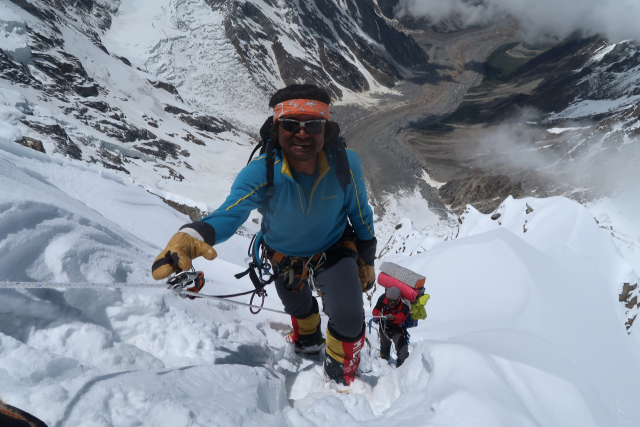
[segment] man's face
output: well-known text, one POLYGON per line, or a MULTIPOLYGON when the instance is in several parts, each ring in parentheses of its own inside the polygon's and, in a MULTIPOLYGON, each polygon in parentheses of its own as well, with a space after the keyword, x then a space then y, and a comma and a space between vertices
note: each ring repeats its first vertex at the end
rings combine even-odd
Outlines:
MULTIPOLYGON (((324 145, 325 126, 323 126, 321 131, 316 133, 307 133, 306 129, 302 128, 296 133, 288 132, 283 129, 281 124, 279 128, 279 142, 282 149, 286 154, 289 159, 297 161, 308 161, 314 159, 322 149, 324 145)), ((283 117, 283 120, 289 119, 303 122, 310 120, 322 120, 313 115, 300 114, 283 117)))
POLYGON ((392 308, 395 308, 398 304, 400 299, 399 298, 395 298, 387 297, 387 301, 388 305, 392 308))

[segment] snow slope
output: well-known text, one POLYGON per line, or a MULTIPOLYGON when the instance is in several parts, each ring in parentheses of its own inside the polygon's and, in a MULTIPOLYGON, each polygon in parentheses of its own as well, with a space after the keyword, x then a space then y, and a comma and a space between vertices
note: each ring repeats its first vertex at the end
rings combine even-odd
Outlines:
MULTIPOLYGON (((308 425, 380 426, 398 422, 438 426, 636 426, 640 421, 637 410, 640 344, 625 332, 614 288, 619 281, 637 279, 604 230, 600 229, 585 208, 564 198, 505 200, 498 221, 469 209, 459 229, 445 241, 412 231, 408 219, 393 237, 389 253, 384 257, 425 274, 431 299, 428 306, 429 318, 411 331, 411 357, 397 370, 375 358, 378 339, 374 330, 364 355, 361 393, 339 394, 327 387, 321 377, 321 361, 297 357, 279 332, 289 323, 289 316, 263 312, 254 317, 245 309, 222 302, 184 300, 167 291, 142 289, 0 290, 0 398, 34 414, 53 426, 117 426, 308 425)), ((54 159, 6 140, 0 140, 0 260, 2 280, 32 279, 126 281, 151 281, 147 271, 159 248, 181 223, 189 221, 138 187, 107 173, 88 169, 78 161, 54 159)), ((204 290, 210 294, 252 289, 249 280, 236 281, 231 275, 242 270, 247 239, 237 236, 219 248, 220 259, 195 263, 209 278, 204 290)), ((276 295, 266 298, 269 308, 282 308, 276 295)))
POLYGON ((112 2, 99 3, 89 2, 93 8, 91 14, 81 5, 66 9, 60 3, 36 2, 31 6, 0 0, 0 132, 0 137, 19 142, 24 137, 40 140, 46 152, 61 160, 71 158, 83 161, 100 169, 111 169, 114 173, 146 187, 156 194, 160 192, 179 194, 189 200, 188 204, 215 207, 222 203, 238 170, 245 164, 255 141, 246 133, 222 119, 205 114, 198 106, 186 103, 176 88, 163 78, 137 68, 128 59, 108 50, 100 41, 118 5, 112 2), (107 24, 96 23, 98 11, 107 24), (219 185, 202 185, 203 181, 215 182, 219 185))

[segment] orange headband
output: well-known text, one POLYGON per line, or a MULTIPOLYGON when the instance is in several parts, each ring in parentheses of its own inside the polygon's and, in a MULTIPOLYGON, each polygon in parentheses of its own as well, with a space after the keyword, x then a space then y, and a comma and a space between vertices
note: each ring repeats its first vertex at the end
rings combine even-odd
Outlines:
POLYGON ((329 120, 330 114, 329 106, 328 105, 318 101, 305 99, 293 99, 278 104, 273 108, 274 114, 274 122, 280 118, 285 116, 292 115, 303 114, 316 116, 324 119, 329 120))

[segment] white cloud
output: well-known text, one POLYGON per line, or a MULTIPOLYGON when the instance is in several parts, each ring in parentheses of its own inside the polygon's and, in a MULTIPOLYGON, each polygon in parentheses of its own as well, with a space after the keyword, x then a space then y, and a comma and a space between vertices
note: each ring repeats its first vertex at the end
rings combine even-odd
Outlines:
POLYGON ((439 22, 453 16, 460 18, 465 25, 484 24, 511 16, 519 22, 524 38, 533 41, 547 39, 551 37, 562 39, 579 30, 585 35, 603 34, 614 42, 626 39, 640 40, 640 27, 637 23, 640 13, 640 0, 538 0, 534 1, 516 0, 401 0, 395 10, 398 17, 409 14, 418 17, 424 17, 435 23, 439 22))

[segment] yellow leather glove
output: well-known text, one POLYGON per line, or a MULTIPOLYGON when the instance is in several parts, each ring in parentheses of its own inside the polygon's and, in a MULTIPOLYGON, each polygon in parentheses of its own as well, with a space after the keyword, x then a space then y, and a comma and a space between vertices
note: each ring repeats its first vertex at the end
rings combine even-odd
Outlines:
POLYGON ((192 265, 192 260, 201 256, 208 260, 214 260, 217 256, 215 249, 203 241, 197 239, 183 232, 178 232, 171 238, 166 247, 158 256, 155 260, 152 266, 152 275, 155 280, 163 280, 179 270, 186 271, 190 270, 192 265))
POLYGON ((367 265, 362 258, 358 258, 356 262, 358 266, 358 273, 362 288, 364 293, 365 292, 369 291, 373 286, 375 282, 375 270, 374 266, 367 265))

